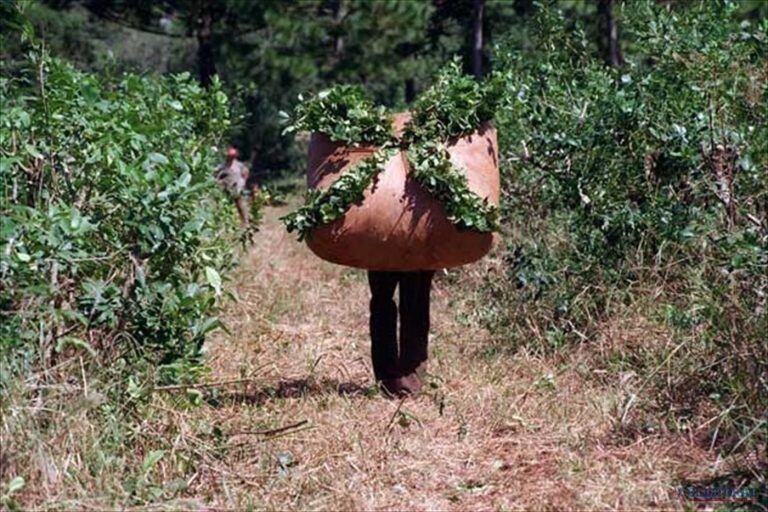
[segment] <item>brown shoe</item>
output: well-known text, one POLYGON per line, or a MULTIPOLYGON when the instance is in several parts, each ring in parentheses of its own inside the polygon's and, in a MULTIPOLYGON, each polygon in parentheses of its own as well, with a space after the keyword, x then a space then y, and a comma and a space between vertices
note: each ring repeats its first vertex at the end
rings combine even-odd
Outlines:
POLYGON ((400 389, 402 395, 414 396, 418 395, 421 390, 423 383, 421 376, 415 372, 408 375, 403 376, 398 379, 397 378, 400 389))

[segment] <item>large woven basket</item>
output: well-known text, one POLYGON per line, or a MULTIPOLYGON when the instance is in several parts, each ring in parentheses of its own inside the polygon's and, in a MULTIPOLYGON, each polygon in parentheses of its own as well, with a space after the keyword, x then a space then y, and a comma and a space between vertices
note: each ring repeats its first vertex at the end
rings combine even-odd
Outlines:
MULTIPOLYGON (((318 256, 333 263, 371 270, 407 271, 414 270, 434 270, 458 266, 476 261, 484 256, 493 245, 494 235, 470 230, 458 230, 447 218, 443 206, 409 175, 409 165, 405 154, 401 151, 388 162, 365 193, 363 201, 351 207, 342 218, 313 230, 307 241, 309 248, 318 256)), ((470 190, 497 206, 500 192, 496 130, 487 123, 471 134, 448 141, 447 149, 453 163, 466 171, 470 190)), ((315 133, 311 137, 308 155, 307 183, 310 188, 327 188, 347 169, 375 152, 375 147, 349 147, 332 141, 324 135, 315 133)), ((394 122, 397 134, 409 119, 409 114, 397 114, 394 122)))

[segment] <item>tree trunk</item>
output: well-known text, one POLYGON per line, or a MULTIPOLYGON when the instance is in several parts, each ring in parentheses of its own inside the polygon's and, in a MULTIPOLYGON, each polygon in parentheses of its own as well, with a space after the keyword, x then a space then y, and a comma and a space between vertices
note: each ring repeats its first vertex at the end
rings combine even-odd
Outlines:
POLYGON ((415 99, 416 93, 415 82, 414 78, 409 78, 405 80, 405 99, 406 103, 411 103, 415 99))
POLYGON ((333 7, 334 25, 336 32, 334 40, 334 57, 337 61, 340 60, 344 51, 344 39, 341 27, 343 20, 346 14, 343 0, 336 0, 333 7))
POLYGON ((483 20, 485 0, 474 0, 473 42, 471 58, 472 72, 476 79, 481 80, 483 73, 483 20))
POLYGON ((600 44, 606 63, 614 67, 620 67, 624 62, 619 42, 618 31, 618 27, 613 14, 613 10, 614 0, 597 0, 597 9, 599 18, 600 32, 600 44))
POLYGON ((212 78, 216 73, 216 67, 214 51, 212 40, 212 29, 213 17, 209 9, 204 9, 200 15, 196 32, 197 42, 198 42, 197 59, 199 78, 202 85, 206 87, 210 85, 212 78))

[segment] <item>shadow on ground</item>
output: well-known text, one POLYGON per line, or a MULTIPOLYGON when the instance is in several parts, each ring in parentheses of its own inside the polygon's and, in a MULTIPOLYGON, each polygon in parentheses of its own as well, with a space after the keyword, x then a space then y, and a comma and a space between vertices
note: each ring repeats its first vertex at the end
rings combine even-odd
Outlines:
POLYGON ((331 394, 353 398, 374 396, 376 389, 371 386, 364 386, 355 382, 340 382, 334 379, 316 379, 312 377, 281 380, 275 384, 262 387, 254 390, 246 389, 241 391, 225 392, 218 392, 210 395, 207 399, 208 404, 214 407, 220 407, 236 405, 262 405, 270 400, 279 399, 296 399, 331 394))
MULTIPOLYGON (((683 480, 677 490, 677 494, 683 501, 700 506, 711 505, 716 505, 719 510, 753 510, 768 511, 768 488, 765 483, 765 478, 748 471, 734 471, 712 478, 697 480, 683 480)), ((759 471, 768 470, 768 466, 758 465, 759 471)))

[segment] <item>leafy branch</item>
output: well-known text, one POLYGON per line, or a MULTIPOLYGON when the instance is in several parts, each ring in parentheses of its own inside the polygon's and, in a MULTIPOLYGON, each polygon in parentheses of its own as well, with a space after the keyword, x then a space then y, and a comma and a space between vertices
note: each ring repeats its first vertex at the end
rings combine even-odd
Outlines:
POLYGON ((326 134, 332 141, 353 145, 365 144, 384 145, 393 141, 391 119, 382 105, 377 107, 366 97, 364 89, 355 85, 338 85, 305 99, 301 95, 299 98, 301 102, 297 105, 292 122, 283 132, 288 133, 304 130, 326 134))
POLYGON ((450 160, 450 156, 442 143, 426 142, 410 148, 407 157, 412 169, 412 176, 444 206, 449 220, 460 229, 471 229, 482 232, 490 232, 498 229, 498 209, 486 200, 481 198, 469 189, 465 171, 456 167, 450 160))
POLYGON ((363 200, 364 192, 372 182, 375 176, 382 170, 384 165, 396 154, 396 150, 390 147, 384 147, 348 170, 327 189, 323 190, 313 189, 308 190, 306 202, 302 207, 288 215, 281 218, 285 224, 288 232, 298 231, 300 241, 309 237, 312 230, 322 225, 330 223, 343 216, 352 205, 363 200))
POLYGON ((407 145, 427 141, 443 141, 475 131, 479 126, 493 118, 503 95, 504 74, 494 74, 484 83, 477 82, 473 77, 462 74, 460 59, 455 59, 440 71, 434 84, 420 95, 411 109, 412 118, 405 131, 403 138, 407 145))

